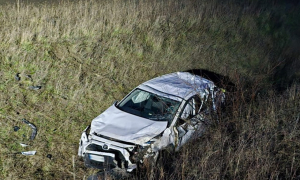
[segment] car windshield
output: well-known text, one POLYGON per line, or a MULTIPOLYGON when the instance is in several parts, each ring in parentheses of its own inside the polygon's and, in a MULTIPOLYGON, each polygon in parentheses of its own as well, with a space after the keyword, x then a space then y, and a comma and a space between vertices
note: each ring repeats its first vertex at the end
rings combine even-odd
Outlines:
POLYGON ((175 115, 180 104, 178 101, 157 95, 140 89, 136 89, 128 96, 122 101, 119 103, 118 108, 126 112, 145 118, 152 120, 159 121, 166 121, 171 122, 175 115))

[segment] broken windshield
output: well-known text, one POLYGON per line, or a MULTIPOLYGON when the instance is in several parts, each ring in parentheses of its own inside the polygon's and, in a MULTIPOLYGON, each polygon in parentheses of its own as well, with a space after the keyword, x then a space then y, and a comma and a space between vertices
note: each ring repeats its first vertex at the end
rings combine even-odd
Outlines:
POLYGON ((148 92, 140 89, 135 89, 132 93, 119 103, 118 108, 126 112, 145 118, 152 120, 159 121, 166 121, 171 122, 175 115, 180 104, 180 102, 148 92))

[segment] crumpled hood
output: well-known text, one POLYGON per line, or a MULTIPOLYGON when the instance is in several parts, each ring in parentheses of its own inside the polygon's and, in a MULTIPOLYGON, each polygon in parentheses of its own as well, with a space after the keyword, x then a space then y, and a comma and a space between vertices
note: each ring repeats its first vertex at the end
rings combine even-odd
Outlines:
POLYGON ((93 120, 91 124, 91 133, 96 133, 123 141, 129 142, 137 144, 142 144, 148 141, 154 137, 158 135, 166 129, 167 125, 167 121, 155 121, 136 116, 122 111, 115 107, 115 105, 113 105, 93 120))

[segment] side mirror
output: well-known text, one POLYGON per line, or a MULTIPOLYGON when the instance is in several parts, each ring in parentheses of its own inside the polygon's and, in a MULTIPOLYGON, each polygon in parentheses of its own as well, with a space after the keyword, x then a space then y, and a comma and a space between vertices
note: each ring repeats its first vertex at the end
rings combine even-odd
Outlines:
POLYGON ((114 104, 115 106, 118 104, 118 100, 116 100, 113 102, 113 106, 114 104))

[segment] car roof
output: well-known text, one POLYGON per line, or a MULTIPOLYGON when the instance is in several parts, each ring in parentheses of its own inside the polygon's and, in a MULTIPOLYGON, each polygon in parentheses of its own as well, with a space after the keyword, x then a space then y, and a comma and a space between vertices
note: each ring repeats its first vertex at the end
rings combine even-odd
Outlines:
MULTIPOLYGON (((143 83, 138 87, 144 89, 146 88, 144 87, 150 87, 150 89, 154 89, 154 91, 158 91, 167 94, 182 98, 183 99, 187 100, 192 96, 196 94, 202 95, 207 94, 205 90, 214 88, 215 86, 213 82, 197 75, 192 74, 188 72, 177 72, 169 74, 168 74, 154 78, 143 83)), ((146 89, 149 90, 149 88, 146 89)))

